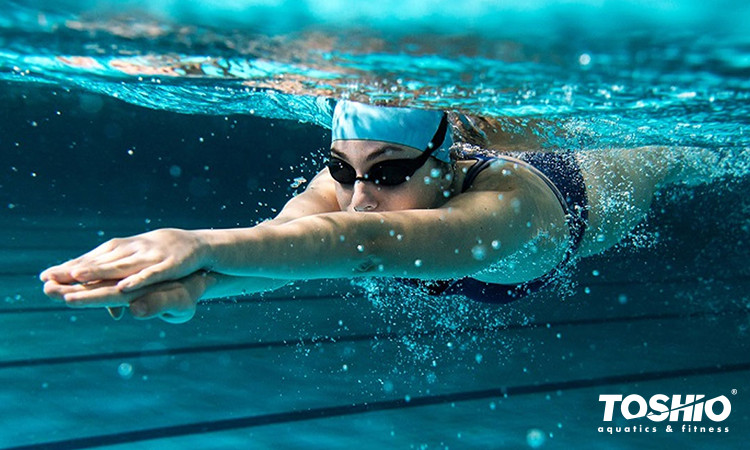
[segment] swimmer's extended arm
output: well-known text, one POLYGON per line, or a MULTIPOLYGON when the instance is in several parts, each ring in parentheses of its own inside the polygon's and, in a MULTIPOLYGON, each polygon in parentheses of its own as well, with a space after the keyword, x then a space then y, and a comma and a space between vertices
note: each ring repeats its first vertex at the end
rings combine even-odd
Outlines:
MULTIPOLYGON (((359 275, 404 276, 427 279, 453 278, 472 274, 519 250, 542 230, 557 230, 558 235, 567 235, 556 198, 550 197, 544 182, 532 176, 522 182, 523 189, 492 187, 482 190, 475 184, 471 191, 458 195, 437 209, 358 213, 348 212, 325 212, 295 219, 273 226, 259 226, 246 229, 189 231, 172 229, 158 230, 130 238, 117 240, 69 263, 67 267, 42 274, 53 279, 61 272, 79 281, 121 279, 116 287, 126 292, 168 280, 179 279, 201 269, 239 276, 252 276, 285 280, 319 278, 351 277, 359 275)), ((543 256, 558 250, 550 251, 543 244, 530 265, 547 270, 553 266, 543 256)), ((509 180, 513 177, 488 177, 488 179, 509 180)))
POLYGON ((529 234, 529 229, 500 230, 496 223, 508 222, 501 216, 509 214, 508 208, 500 207, 497 193, 486 192, 466 194, 438 209, 416 210, 370 213, 336 212, 304 217, 274 227, 245 229, 195 231, 196 235, 206 244, 205 265, 213 270, 226 274, 260 276, 273 278, 296 279, 350 277, 364 274, 432 279, 459 277, 476 272, 486 267, 487 262, 472 257, 472 248, 483 244, 487 251, 487 259, 494 261, 517 249, 511 242, 527 241, 525 237, 516 238, 511 234, 529 234), (496 250, 491 247, 492 240, 501 240, 505 245, 496 250))
POLYGON ((492 263, 517 251, 535 235, 540 228, 547 229, 553 220, 535 200, 539 194, 532 189, 507 191, 500 197, 497 191, 478 191, 461 194, 437 209, 363 213, 340 212, 326 213, 297 219, 275 227, 247 229, 195 231, 196 235, 206 246, 204 263, 213 270, 228 274, 290 279, 349 277, 360 275, 392 276, 431 279, 441 279, 467 276, 486 268, 492 263))
MULTIPOLYGON (((555 266, 561 256, 559 249, 560 241, 567 242, 568 232, 560 213, 560 207, 555 198, 549 195, 548 188, 538 177, 519 169, 518 175, 491 176, 491 171, 504 169, 492 166, 488 171, 483 183, 476 182, 471 190, 457 195, 439 208, 377 212, 326 212, 298 218, 275 226, 243 229, 193 231, 192 236, 202 243, 201 254, 204 268, 231 275, 245 275, 284 279, 338 278, 366 275, 440 279, 462 277, 474 274, 518 251, 542 230, 553 230, 554 237, 538 245, 539 255, 528 264, 541 273, 555 266)), ((120 283, 124 290, 148 283, 149 273, 136 275, 120 283)), ((517 274, 505 274, 507 282, 515 276, 522 281, 531 278, 520 272, 529 268, 520 268, 517 274)))

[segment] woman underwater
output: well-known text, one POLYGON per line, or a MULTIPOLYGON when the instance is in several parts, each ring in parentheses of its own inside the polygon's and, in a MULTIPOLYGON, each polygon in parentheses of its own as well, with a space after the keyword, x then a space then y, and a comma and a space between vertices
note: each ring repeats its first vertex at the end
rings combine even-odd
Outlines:
POLYGON ((126 307, 135 318, 159 317, 169 322, 185 322, 194 316, 197 300, 273 290, 294 280, 367 276, 392 277, 423 287, 435 295, 460 294, 480 301, 505 303, 544 286, 572 258, 596 254, 620 242, 645 215, 657 189, 670 183, 685 182, 698 170, 678 163, 678 150, 656 147, 574 153, 533 152, 487 156, 478 155, 457 159, 451 130, 459 120, 437 111, 367 105, 350 101, 339 101, 334 108, 330 160, 301 194, 291 198, 276 217, 251 228, 207 230, 162 229, 127 238, 110 240, 83 256, 43 271, 44 293, 73 307, 109 307, 113 316, 119 317, 126 307))

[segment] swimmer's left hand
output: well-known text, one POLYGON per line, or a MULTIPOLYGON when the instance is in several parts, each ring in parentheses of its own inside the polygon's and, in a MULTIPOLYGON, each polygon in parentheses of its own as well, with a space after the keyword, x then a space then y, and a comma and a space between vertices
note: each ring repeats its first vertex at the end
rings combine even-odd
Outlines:
POLYGON ((78 258, 48 269, 40 274, 40 279, 44 282, 54 281, 59 284, 77 285, 76 283, 98 283, 99 288, 107 280, 120 280, 116 286, 125 293, 164 281, 178 279, 204 268, 208 247, 197 232, 175 229, 161 229, 131 237, 111 240, 78 258))
POLYGON ((129 308, 131 315, 139 319, 148 319, 157 317, 169 323, 182 323, 191 319, 195 314, 197 302, 206 289, 205 273, 197 272, 179 280, 163 282, 154 285, 128 292, 122 292, 114 281, 107 281, 94 283, 70 285, 62 284, 52 280, 46 282, 44 288, 45 293, 51 298, 64 301, 68 307, 77 308, 107 307, 114 319, 120 317, 122 308, 129 308))

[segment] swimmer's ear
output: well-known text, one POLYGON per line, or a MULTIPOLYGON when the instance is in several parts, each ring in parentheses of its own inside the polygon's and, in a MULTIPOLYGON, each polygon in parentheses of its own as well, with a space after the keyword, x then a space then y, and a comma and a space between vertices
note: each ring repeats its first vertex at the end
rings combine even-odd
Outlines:
POLYGON ((115 320, 119 320, 123 317, 124 313, 124 307, 107 307, 107 309, 111 317, 115 320))

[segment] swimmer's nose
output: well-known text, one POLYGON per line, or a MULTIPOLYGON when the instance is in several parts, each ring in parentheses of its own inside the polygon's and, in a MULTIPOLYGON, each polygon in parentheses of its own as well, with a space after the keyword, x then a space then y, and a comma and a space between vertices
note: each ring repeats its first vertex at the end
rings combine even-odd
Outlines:
POLYGON ((376 194, 378 189, 376 185, 358 180, 354 182, 352 200, 350 206, 350 210, 358 212, 363 212, 372 211, 376 209, 378 205, 376 194))

